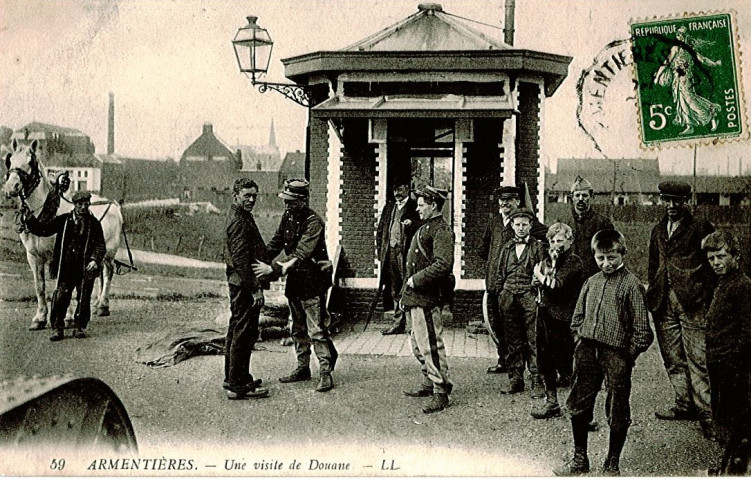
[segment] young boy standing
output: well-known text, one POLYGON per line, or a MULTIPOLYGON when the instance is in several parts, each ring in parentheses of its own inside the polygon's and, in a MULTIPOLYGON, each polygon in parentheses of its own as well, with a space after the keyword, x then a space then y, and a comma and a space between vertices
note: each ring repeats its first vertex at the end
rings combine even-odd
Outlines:
POLYGON ((622 265, 626 250, 625 238, 617 230, 601 230, 593 236, 591 247, 600 272, 586 280, 579 296, 572 319, 571 328, 575 341, 573 386, 567 401, 567 407, 570 412, 575 451, 572 461, 552 471, 558 476, 579 475, 589 472, 589 461, 587 455, 588 423, 592 417, 597 395, 602 387, 603 379, 607 382, 606 414, 610 425, 609 448, 602 472, 606 475, 620 475, 619 460, 630 423, 630 409, 631 375, 636 358, 649 347, 654 338, 649 323, 643 289, 638 278, 622 265))
POLYGON ((571 379, 574 347, 571 332, 571 320, 583 282, 583 266, 580 258, 571 249, 574 237, 571 227, 563 223, 555 223, 548 229, 547 238, 549 243, 548 258, 535 266, 533 282, 538 288, 537 333, 537 350, 538 368, 544 382, 546 399, 542 407, 531 411, 532 418, 543 419, 561 416, 561 410, 557 396, 557 385, 569 386, 571 379), (559 381, 556 373, 560 375, 559 381))
POLYGON ((717 231, 710 234, 702 240, 701 247, 706 253, 711 267, 718 278, 706 316, 707 321, 706 346, 711 398, 711 409, 719 435, 719 439, 724 448, 721 464, 718 473, 724 475, 745 475, 748 464, 751 436, 751 402, 749 398, 749 384, 751 380, 751 307, 748 302, 751 297, 751 280, 739 269, 740 251, 738 240, 731 233, 717 231))

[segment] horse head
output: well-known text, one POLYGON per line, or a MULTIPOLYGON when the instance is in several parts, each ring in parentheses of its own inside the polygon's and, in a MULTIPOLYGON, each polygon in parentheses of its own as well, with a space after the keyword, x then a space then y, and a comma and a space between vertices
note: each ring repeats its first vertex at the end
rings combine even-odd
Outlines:
POLYGON ((6 197, 16 197, 27 198, 34 189, 38 186, 42 176, 37 158, 38 140, 33 140, 30 145, 22 145, 15 139, 12 140, 12 150, 5 155, 5 165, 7 170, 5 182, 3 188, 6 197))

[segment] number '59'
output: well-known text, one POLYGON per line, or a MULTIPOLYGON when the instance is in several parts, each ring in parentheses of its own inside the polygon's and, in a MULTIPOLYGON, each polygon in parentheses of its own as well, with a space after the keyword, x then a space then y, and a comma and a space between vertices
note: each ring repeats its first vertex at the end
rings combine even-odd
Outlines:
POLYGON ((659 131, 665 127, 667 123, 667 116, 671 115, 672 111, 672 106, 665 106, 665 107, 661 104, 656 104, 654 105, 650 105, 649 109, 650 117, 649 127, 653 130, 659 131))
POLYGON ((53 470, 63 470, 65 466, 65 459, 53 459, 51 460, 50 469, 53 470))

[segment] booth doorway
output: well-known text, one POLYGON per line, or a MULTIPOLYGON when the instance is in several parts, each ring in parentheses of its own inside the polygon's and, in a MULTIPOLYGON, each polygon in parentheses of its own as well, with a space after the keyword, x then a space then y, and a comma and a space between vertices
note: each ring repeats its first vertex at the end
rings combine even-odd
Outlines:
POLYGON ((408 180, 412 189, 417 190, 426 185, 448 190, 449 195, 442 211, 443 216, 447 223, 453 227, 453 204, 452 197, 454 189, 453 181, 454 139, 454 121, 450 119, 390 119, 388 126, 388 151, 387 182, 388 194, 390 196, 395 182, 408 180))

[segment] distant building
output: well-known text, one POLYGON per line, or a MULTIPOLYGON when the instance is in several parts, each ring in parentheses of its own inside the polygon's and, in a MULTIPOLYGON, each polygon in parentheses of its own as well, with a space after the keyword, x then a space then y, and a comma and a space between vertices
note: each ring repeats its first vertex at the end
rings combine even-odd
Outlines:
POLYGON ((657 159, 640 159, 636 158, 628 159, 599 159, 566 158, 558 160, 557 173, 553 174, 547 170, 545 183, 548 202, 555 203, 567 203, 569 199, 570 188, 578 174, 589 181, 594 187, 594 203, 612 203, 616 205, 637 204, 651 204, 656 202, 657 187, 660 181, 659 168, 659 163, 657 159))
POLYGON ((294 152, 289 152, 286 154, 278 173, 278 186, 281 188, 285 180, 292 178, 304 178, 305 172, 305 153, 298 150, 294 152))
POLYGON ((272 119, 270 129, 268 145, 251 146, 247 145, 238 145, 237 149, 240 153, 243 171, 262 171, 275 172, 279 171, 282 161, 280 151, 276 142, 276 138, 274 124, 272 119))
POLYGON ((66 127, 62 127, 38 122, 33 122, 14 131, 11 137, 11 141, 15 139, 22 143, 27 144, 34 140, 38 140, 38 148, 40 152, 40 158, 44 159, 48 156, 56 153, 65 155, 86 154, 95 154, 95 147, 90 138, 78 129, 66 127))
POLYGON ((215 135, 212 124, 203 124, 203 132, 184 152, 179 163, 179 173, 178 182, 182 190, 182 199, 189 201, 214 201, 218 199, 223 204, 229 201, 230 186, 235 179, 243 175, 240 172, 241 160, 230 148, 215 135))
MULTIPOLYGON (((751 176, 720 176, 696 175, 695 188, 697 205, 721 205, 728 206, 749 205, 751 198, 751 176)), ((693 186, 694 184, 694 178, 689 175, 682 176, 670 175, 661 176, 661 181, 668 180, 681 181, 693 186)))

